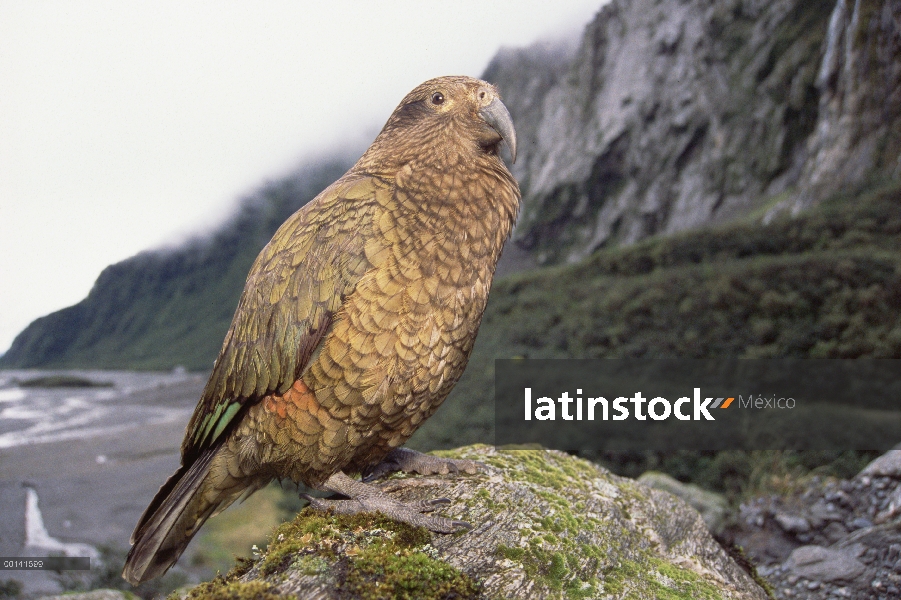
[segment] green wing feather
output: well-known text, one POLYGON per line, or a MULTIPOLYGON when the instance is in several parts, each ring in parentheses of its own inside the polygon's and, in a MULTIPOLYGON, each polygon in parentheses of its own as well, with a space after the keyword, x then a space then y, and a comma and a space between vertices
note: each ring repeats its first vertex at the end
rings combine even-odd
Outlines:
POLYGON ((364 251, 365 242, 371 235, 373 216, 378 204, 377 194, 390 193, 389 183, 374 177, 346 175, 289 218, 278 230, 253 264, 232 323, 210 377, 189 424, 182 448, 183 457, 193 456, 209 446, 224 432, 243 406, 258 401, 268 394, 284 392, 298 379, 331 325, 332 317, 366 271, 371 268, 364 251))

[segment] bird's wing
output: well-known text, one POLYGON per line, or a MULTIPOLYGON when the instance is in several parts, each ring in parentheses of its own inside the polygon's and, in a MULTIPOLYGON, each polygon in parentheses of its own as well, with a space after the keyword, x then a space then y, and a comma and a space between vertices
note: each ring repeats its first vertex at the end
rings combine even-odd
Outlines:
POLYGON ((232 323, 209 380, 188 426, 182 449, 183 457, 194 456, 217 440, 245 405, 258 401, 268 394, 284 392, 300 377, 310 358, 328 331, 335 313, 363 275, 371 266, 366 257, 365 245, 380 195, 392 193, 386 180, 365 176, 342 178, 289 218, 279 229, 253 264, 232 323))

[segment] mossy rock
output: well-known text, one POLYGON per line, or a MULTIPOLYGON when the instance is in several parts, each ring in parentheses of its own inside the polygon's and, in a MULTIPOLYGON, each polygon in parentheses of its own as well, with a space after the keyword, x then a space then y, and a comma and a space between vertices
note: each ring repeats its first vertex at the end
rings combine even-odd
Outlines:
POLYGON ((717 534, 721 532, 724 525, 728 509, 728 504, 725 496, 704 489, 696 485, 683 483, 664 473, 653 471, 647 471, 637 479, 641 483, 652 488, 668 492, 682 499, 699 512, 711 532, 717 534))
POLYGON ((202 597, 235 597, 366 598, 683 598, 688 599, 767 598, 767 594, 715 543, 697 512, 675 496, 614 475, 593 463, 553 450, 507 450, 484 446, 470 446, 442 454, 481 461, 486 467, 478 475, 395 476, 378 484, 383 491, 404 502, 445 496, 453 501, 444 514, 473 523, 473 530, 452 535, 438 535, 395 522, 380 515, 340 516, 303 509, 295 520, 276 528, 266 549, 225 578, 203 585, 202 597))

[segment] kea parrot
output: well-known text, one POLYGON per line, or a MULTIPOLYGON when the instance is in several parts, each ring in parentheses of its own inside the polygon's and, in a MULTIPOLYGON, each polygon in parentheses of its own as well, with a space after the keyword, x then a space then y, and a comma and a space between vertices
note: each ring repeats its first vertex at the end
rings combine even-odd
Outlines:
POLYGON ((122 576, 133 585, 163 574, 175 563, 204 521, 274 480, 286 478, 348 499, 307 498, 313 507, 348 514, 370 510, 436 532, 450 533, 469 524, 431 514, 446 498, 407 504, 392 499, 367 481, 397 470, 421 473, 476 472, 477 462, 436 458, 400 447, 445 399, 464 371, 482 318, 498 258, 517 217, 522 194, 498 152, 505 141, 515 162, 517 140, 510 115, 493 85, 474 78, 455 76, 432 79, 416 87, 402 100, 368 150, 350 170, 282 224, 254 262, 213 370, 186 430, 179 469, 164 483, 137 523, 122 576))

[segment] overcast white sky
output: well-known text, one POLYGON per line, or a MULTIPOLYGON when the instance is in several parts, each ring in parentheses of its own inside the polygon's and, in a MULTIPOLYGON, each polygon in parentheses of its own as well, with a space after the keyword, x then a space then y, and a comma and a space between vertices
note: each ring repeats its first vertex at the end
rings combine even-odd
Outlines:
POLYGON ((525 46, 539 39, 579 35, 604 0, 404 2, 56 2, 0 0, 0 354, 32 319, 82 300, 103 268, 143 250, 174 242, 219 223, 240 197, 264 181, 287 173, 304 158, 352 143, 362 146, 372 139, 400 99, 418 83, 435 76, 453 74, 479 75, 500 46, 525 46))

